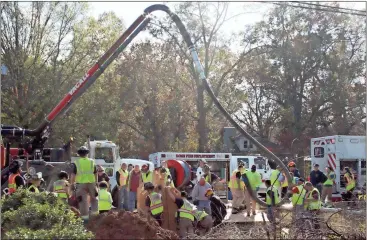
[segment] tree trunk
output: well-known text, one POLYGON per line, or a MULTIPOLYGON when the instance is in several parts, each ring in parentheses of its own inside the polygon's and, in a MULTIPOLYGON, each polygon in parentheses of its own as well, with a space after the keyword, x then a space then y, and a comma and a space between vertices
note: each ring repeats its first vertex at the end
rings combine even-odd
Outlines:
POLYGON ((205 152, 208 140, 207 137, 207 129, 206 116, 206 112, 204 102, 204 87, 201 83, 197 88, 197 93, 198 95, 197 100, 197 104, 198 118, 199 116, 197 127, 197 131, 199 134, 199 139, 198 151, 201 152, 205 152))

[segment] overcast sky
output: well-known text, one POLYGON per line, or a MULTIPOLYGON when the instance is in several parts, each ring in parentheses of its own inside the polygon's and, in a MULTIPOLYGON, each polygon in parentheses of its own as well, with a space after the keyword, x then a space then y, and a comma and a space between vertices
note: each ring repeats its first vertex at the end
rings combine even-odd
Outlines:
MULTIPOLYGON (((252 24, 256 22, 261 20, 266 13, 269 8, 273 6, 272 4, 264 2, 231 2, 229 6, 228 12, 228 16, 234 16, 234 15, 246 12, 246 13, 234 18, 226 23, 223 29, 229 34, 232 32, 237 32, 244 28, 242 27, 247 24, 252 24)), ((100 14, 104 12, 111 11, 115 12, 117 16, 121 17, 124 21, 125 25, 128 26, 142 13, 145 8, 153 4, 157 4, 158 3, 162 4, 164 2, 151 2, 147 1, 143 2, 121 2, 90 2, 91 10, 92 14, 96 17, 100 14)), ((365 2, 344 2, 340 3, 341 7, 363 10, 365 7, 365 2)), ((174 10, 174 6, 180 2, 167 2, 167 6, 174 10)), ((165 13, 159 11, 154 13, 155 16, 163 16, 165 13)), ((143 34, 140 39, 147 36, 147 34, 143 34)))

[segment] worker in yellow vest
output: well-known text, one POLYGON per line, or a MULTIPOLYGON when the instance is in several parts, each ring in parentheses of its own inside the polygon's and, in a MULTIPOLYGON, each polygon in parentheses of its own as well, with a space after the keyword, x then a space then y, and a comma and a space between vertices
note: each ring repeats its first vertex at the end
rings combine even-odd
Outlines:
POLYGON ((88 194, 90 199, 91 209, 91 215, 98 215, 98 201, 97 170, 95 164, 93 160, 88 158, 87 156, 89 152, 88 147, 83 146, 78 149, 77 153, 80 157, 72 164, 71 185, 73 191, 76 187, 76 196, 78 200, 79 204, 79 210, 81 214, 81 218, 87 223, 89 219, 89 211, 88 194))
POLYGON ((297 184, 297 186, 293 187, 292 190, 292 203, 294 208, 293 221, 299 219, 303 212, 304 208, 304 201, 306 193, 306 189, 304 187, 304 179, 300 178, 296 178, 297 184))
MULTIPOLYGON (((257 193, 262 182, 260 173, 256 172, 256 165, 252 165, 251 167, 251 171, 246 171, 245 175, 246 175, 251 187, 251 189, 257 196, 257 193)), ((255 215, 256 215, 256 201, 253 197, 252 199, 251 196, 248 192, 250 190, 246 189, 245 192, 245 198, 251 199, 251 206, 246 206, 250 209, 248 209, 249 212, 251 207, 252 209, 252 214, 255 215)))
POLYGON ((271 185, 276 188, 279 195, 280 198, 281 196, 281 182, 285 181, 284 180, 284 176, 281 173, 282 168, 278 165, 275 170, 272 170, 270 177, 271 185))
POLYGON ((243 173, 244 175, 247 170, 244 165, 243 163, 239 163, 238 168, 233 171, 232 174, 236 174, 236 172, 240 172, 242 176, 243 173))
POLYGON ((129 174, 128 167, 126 163, 122 163, 121 166, 121 167, 116 173, 116 178, 119 195, 118 208, 121 209, 128 210, 128 197, 127 180, 129 176, 129 174))
POLYGON ((11 194, 15 192, 19 187, 24 187, 26 184, 24 179, 21 175, 22 172, 21 167, 23 164, 22 162, 18 160, 15 160, 11 162, 9 166, 9 170, 10 174, 8 180, 8 193, 11 194))
POLYGON ((173 182, 173 180, 169 172, 169 170, 167 174, 167 169, 169 168, 161 168, 160 170, 160 174, 163 178, 164 176, 166 186, 176 187, 175 186, 173 182))
POLYGON ((98 205, 99 212, 100 214, 102 213, 109 212, 112 208, 112 203, 113 201, 111 193, 108 190, 108 183, 105 181, 101 181, 99 184, 99 188, 98 205))
POLYGON ((197 233, 200 235, 204 235, 209 232, 213 225, 213 218, 204 211, 194 210, 194 216, 197 223, 196 225, 197 227, 197 233))
POLYGON ((30 183, 31 183, 29 187, 28 186, 28 191, 31 192, 37 193, 41 192, 39 190, 39 186, 40 186, 43 179, 42 177, 42 173, 40 172, 36 174, 31 176, 30 183))
POLYGON ((272 185, 270 180, 265 180, 266 192, 266 196, 267 212, 267 216, 268 220, 272 223, 275 223, 276 215, 277 217, 277 212, 274 206, 280 202, 279 197, 278 189, 273 186, 272 185))
POLYGON ((349 167, 345 167, 344 170, 344 177, 346 184, 346 188, 347 192, 345 197, 345 201, 348 201, 347 205, 349 206, 351 201, 354 200, 353 197, 353 192, 355 188, 356 184, 354 174, 350 171, 349 167))
POLYGON ((232 214, 235 214, 239 212, 241 207, 242 202, 245 200, 245 195, 244 191, 245 189, 245 185, 243 181, 241 179, 241 172, 239 171, 237 171, 234 176, 233 174, 230 180, 229 187, 231 190, 233 198, 232 203, 232 214))
POLYGON ((209 165, 205 164, 203 168, 205 181, 209 183, 212 187, 213 188, 214 188, 213 186, 220 180, 218 176, 210 171, 210 169, 209 165))
MULTIPOLYGON (((305 209, 308 211, 315 217, 320 214, 321 204, 321 199, 319 190, 313 186, 311 182, 307 182, 304 184, 304 188, 308 191, 307 192, 305 199, 305 209)), ((315 229, 319 229, 320 227, 317 221, 314 221, 314 227, 315 229)))
POLYGON ((154 192, 154 187, 153 183, 149 182, 148 182, 144 184, 144 188, 148 193, 148 195, 145 200, 146 212, 147 217, 148 215, 148 221, 150 220, 150 216, 151 216, 158 222, 161 227, 162 225, 162 214, 164 209, 162 199, 162 197, 160 193, 154 192))
POLYGON ((194 213, 195 209, 196 211, 196 206, 190 203, 187 199, 187 193, 184 191, 181 192, 181 198, 176 198, 171 191, 171 187, 168 187, 168 193, 170 197, 175 203, 177 206, 178 210, 176 213, 176 219, 178 223, 179 235, 180 239, 183 239, 189 236, 189 235, 193 236, 194 234, 193 224, 195 220, 194 213))
POLYGON ((149 170, 149 166, 146 164, 145 163, 142 167, 142 173, 141 175, 143 184, 148 183, 148 182, 153 183, 153 172, 149 170))
POLYGON ((336 179, 336 175, 331 167, 327 167, 326 170, 327 173, 326 174, 327 180, 323 183, 322 194, 321 200, 324 202, 325 206, 332 206, 331 201, 332 203, 332 191, 335 179, 336 179))
POLYGON ((59 198, 65 202, 67 203, 68 200, 70 195, 69 190, 69 184, 68 179, 69 181, 69 176, 67 172, 63 171, 60 171, 60 173, 58 175, 59 180, 55 181, 53 185, 53 192, 57 194, 58 198, 59 198))

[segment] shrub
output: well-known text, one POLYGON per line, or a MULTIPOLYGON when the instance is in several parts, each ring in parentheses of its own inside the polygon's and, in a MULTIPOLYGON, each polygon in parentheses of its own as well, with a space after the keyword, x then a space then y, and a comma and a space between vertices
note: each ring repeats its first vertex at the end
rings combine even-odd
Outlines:
POLYGON ((75 215, 65 203, 60 200, 52 193, 31 193, 24 190, 20 190, 9 196, 4 196, 1 201, 1 211, 2 215, 1 224, 5 240, 6 239, 88 239, 93 238, 93 234, 90 232, 85 230, 82 220, 75 215))

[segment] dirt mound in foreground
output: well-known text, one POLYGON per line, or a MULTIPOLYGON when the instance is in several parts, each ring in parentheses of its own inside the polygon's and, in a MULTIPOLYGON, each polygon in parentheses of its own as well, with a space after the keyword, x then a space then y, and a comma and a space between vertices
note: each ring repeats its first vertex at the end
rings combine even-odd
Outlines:
POLYGON ((137 213, 134 213, 121 210, 117 211, 111 211, 107 213, 101 214, 91 219, 88 225, 87 224, 87 229, 91 231, 95 234, 95 239, 178 239, 177 234, 172 231, 161 228, 157 222, 152 218, 150 222, 144 217, 143 217, 137 213))

